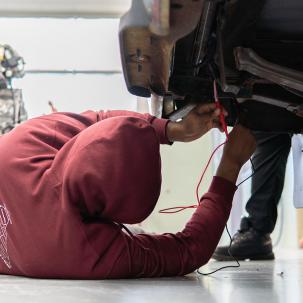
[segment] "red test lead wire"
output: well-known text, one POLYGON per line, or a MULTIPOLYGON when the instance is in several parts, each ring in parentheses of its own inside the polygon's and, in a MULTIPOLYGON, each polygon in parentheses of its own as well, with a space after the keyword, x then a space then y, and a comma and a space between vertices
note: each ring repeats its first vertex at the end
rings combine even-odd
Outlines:
POLYGON ((228 133, 227 124, 226 124, 224 115, 223 111, 223 107, 220 102, 218 96, 217 85, 215 80, 213 84, 214 92, 214 97, 216 105, 216 107, 220 109, 221 110, 220 115, 220 121, 223 129, 226 136, 226 140, 214 149, 202 173, 198 183, 196 187, 196 194, 197 204, 188 206, 180 206, 163 209, 159 211, 159 213, 166 214, 174 214, 183 211, 187 209, 194 209, 198 207, 201 203, 201 199, 199 195, 199 190, 202 182, 204 178, 206 172, 216 152, 224 145, 225 145, 228 139, 229 134, 228 133))
POLYGON ((202 173, 198 183, 196 187, 196 194, 197 204, 188 206, 180 206, 168 208, 163 209, 159 211, 159 213, 166 214, 172 214, 180 212, 185 210, 186 209, 194 209, 198 207, 201 203, 199 195, 199 190, 202 182, 204 178, 206 172, 210 164, 213 157, 218 150, 224 145, 225 145, 226 141, 225 141, 215 148, 215 149, 212 153, 207 163, 207 164, 202 173))
POLYGON ((224 109, 219 100, 217 86, 216 80, 214 80, 213 84, 214 98, 216 106, 216 107, 220 109, 220 121, 223 128, 224 132, 226 136, 226 140, 228 140, 228 135, 229 137, 227 126, 225 119, 223 109, 224 111, 224 109))

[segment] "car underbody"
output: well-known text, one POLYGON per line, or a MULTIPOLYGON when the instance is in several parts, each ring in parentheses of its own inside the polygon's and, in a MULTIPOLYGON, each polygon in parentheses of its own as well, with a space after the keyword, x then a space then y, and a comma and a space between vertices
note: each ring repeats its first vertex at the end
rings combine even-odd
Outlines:
POLYGON ((303 0, 133 0, 131 9, 120 20, 120 37, 121 55, 125 79, 129 91, 137 96, 148 97, 153 96, 161 100, 163 107, 162 116, 178 120, 197 104, 210 102, 214 99, 213 82, 216 81, 219 92, 220 101, 229 113, 227 121, 232 127, 237 121, 253 130, 276 132, 303 133, 303 0))

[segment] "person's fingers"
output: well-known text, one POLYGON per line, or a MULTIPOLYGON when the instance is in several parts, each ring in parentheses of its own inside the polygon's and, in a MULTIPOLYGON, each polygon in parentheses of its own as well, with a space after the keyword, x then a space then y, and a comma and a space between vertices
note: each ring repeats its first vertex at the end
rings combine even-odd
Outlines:
POLYGON ((211 128, 216 128, 220 130, 220 132, 224 132, 224 130, 222 124, 218 121, 213 121, 213 127, 211 128))
POLYGON ((221 104, 217 107, 220 108, 222 112, 225 117, 228 116, 228 113, 226 109, 221 105, 221 104))
POLYGON ((215 119, 220 117, 221 110, 217 108, 213 111, 209 113, 207 113, 201 114, 201 120, 204 120, 205 122, 210 121, 216 120, 215 119))
POLYGON ((195 109, 196 112, 200 114, 204 114, 209 113, 215 111, 217 107, 215 103, 210 103, 206 104, 198 105, 195 109))
POLYGON ((217 127, 222 128, 222 126, 220 122, 220 109, 216 109, 216 110, 210 113, 208 113, 202 114, 198 116, 202 127, 203 124, 204 126, 207 130, 208 131, 213 128, 217 127))
POLYGON ((224 126, 222 125, 220 117, 217 117, 213 119, 214 128, 218 128, 219 130, 224 132, 224 126))
MULTIPOLYGON (((214 128, 218 128, 220 131, 224 131, 224 128, 221 122, 221 118, 220 117, 221 113, 221 109, 217 108, 212 112, 200 115, 201 119, 202 122, 203 120, 203 123, 211 125, 208 129, 214 128)), ((224 113, 228 114, 227 113, 226 111, 223 111, 223 115, 224 113)))
MULTIPOLYGON (((195 108, 192 110, 199 114, 203 114, 210 113, 216 110, 217 109, 219 109, 216 103, 207 103, 209 104, 205 104, 199 105, 195 108)), ((228 116, 228 112, 226 110, 223 106, 220 106, 220 110, 222 110, 225 117, 228 116)))
POLYGON ((221 124, 220 117, 220 115, 218 116, 213 115, 211 118, 212 122, 213 123, 217 124, 221 124))

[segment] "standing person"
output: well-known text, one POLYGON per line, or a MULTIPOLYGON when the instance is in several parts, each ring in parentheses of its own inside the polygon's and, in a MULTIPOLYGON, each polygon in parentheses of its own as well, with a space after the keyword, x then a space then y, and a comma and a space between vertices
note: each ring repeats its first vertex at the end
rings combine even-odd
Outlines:
POLYGON ((161 189, 161 173, 160 144, 170 144, 175 141, 188 142, 198 139, 213 127, 222 127, 219 121, 220 111, 215 104, 201 105, 193 110, 181 122, 172 122, 147 115, 123 111, 87 112, 80 115, 68 113, 55 113, 30 120, 0 138, 0 168, 1 172, 0 193, 1 226, 0 273, 43 278, 68 278, 91 279, 147 277, 184 275, 191 272, 207 262, 215 250, 229 215, 234 193, 236 189, 235 183, 241 167, 250 157, 255 148, 255 140, 250 131, 239 125, 234 128, 227 143, 217 172, 207 193, 201 198, 201 202, 182 232, 175 234, 152 235, 144 234, 135 235, 125 232, 124 224, 135 224, 145 219, 155 207, 161 189))
POLYGON ((229 253, 229 246, 222 246, 217 248, 213 256, 213 258, 219 261, 224 261, 233 260, 233 256, 239 260, 251 259, 252 260, 269 260, 274 259, 274 255, 272 245, 272 241, 270 236, 274 229, 277 219, 277 207, 283 190, 284 184, 287 161, 291 146, 291 135, 287 134, 275 134, 259 132, 254 133, 256 139, 257 145, 256 151, 252 159, 254 166, 258 171, 252 178, 251 196, 246 205, 246 209, 248 216, 242 218, 239 231, 234 235, 230 251, 231 257, 229 253))

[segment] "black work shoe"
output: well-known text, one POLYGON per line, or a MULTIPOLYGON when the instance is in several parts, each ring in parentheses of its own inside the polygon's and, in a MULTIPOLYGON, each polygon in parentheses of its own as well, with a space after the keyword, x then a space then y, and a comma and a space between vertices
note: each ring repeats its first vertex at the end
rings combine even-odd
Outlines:
POLYGON ((252 228, 245 230, 239 230, 233 237, 233 241, 230 249, 231 257, 229 251, 229 246, 217 247, 212 257, 214 259, 218 261, 229 261, 233 260, 233 256, 239 260, 244 260, 248 259, 253 260, 272 260, 275 258, 272 249, 272 242, 269 234, 261 234, 252 228))

